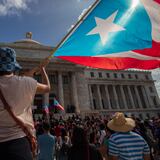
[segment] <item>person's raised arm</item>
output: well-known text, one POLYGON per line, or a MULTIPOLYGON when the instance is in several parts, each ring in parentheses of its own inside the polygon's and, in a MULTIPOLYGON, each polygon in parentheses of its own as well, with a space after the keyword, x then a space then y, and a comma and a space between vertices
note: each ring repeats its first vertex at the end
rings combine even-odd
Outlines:
POLYGON ((42 78, 42 83, 37 82, 39 83, 37 83, 37 88, 36 93, 40 94, 49 92, 50 90, 50 84, 48 76, 46 72, 45 68, 48 64, 50 59, 47 57, 47 58, 43 60, 39 66, 40 67, 36 67, 31 70, 24 73, 23 75, 25 76, 34 77, 34 74, 41 74, 42 78))
POLYGON ((37 93, 46 93, 50 91, 50 84, 49 79, 44 67, 42 67, 40 71, 40 72, 42 76, 42 83, 38 83, 37 86, 36 94, 37 93))
POLYGON ((44 67, 45 68, 48 64, 50 60, 50 58, 48 57, 46 58, 42 61, 38 67, 35 67, 32 69, 23 73, 22 76, 25 76, 34 77, 34 74, 40 74, 42 68, 44 67))

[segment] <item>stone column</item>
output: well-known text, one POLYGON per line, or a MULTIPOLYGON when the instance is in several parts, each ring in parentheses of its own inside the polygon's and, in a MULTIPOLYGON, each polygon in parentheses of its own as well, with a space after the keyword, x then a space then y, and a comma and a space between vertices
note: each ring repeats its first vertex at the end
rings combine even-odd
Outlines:
POLYGON ((49 93, 45 93, 43 96, 43 105, 49 105, 49 93))
POLYGON ((145 90, 149 103, 149 108, 153 108, 153 102, 151 98, 151 95, 149 94, 150 92, 148 86, 146 87, 147 86, 143 86, 145 90))
POLYGON ((130 86, 127 86, 127 88, 129 95, 131 103, 131 108, 136 108, 136 105, 135 107, 133 96, 131 91, 130 86))
POLYGON ((106 84, 105 89, 106 94, 108 105, 108 109, 112 109, 111 106, 110 97, 108 89, 108 86, 106 84))
POLYGON ((149 106, 149 101, 145 90, 144 86, 141 86, 142 91, 145 103, 147 109, 148 107, 149 109, 150 104, 149 106))
POLYGON ((97 108, 102 109, 103 109, 102 102, 102 100, 100 90, 100 86, 98 85, 96 85, 97 89, 97 93, 98 97, 99 107, 97 108))
MULTIPOLYGON (((156 106, 157 109, 160 105, 160 98, 159 97, 155 86, 151 86, 153 87, 154 95, 152 92, 152 95, 156 97, 156 101, 157 105, 156 104, 157 108, 156 106)), ((155 104, 154 107, 155 109, 155 104)))
POLYGON ((58 72, 58 92, 59 102, 64 108, 64 100, 63 87, 62 74, 61 72, 58 72))
POLYGON ((76 110, 76 113, 80 113, 79 105, 78 100, 77 88, 76 79, 75 73, 72 72, 71 75, 71 84, 72 96, 72 100, 76 110))
POLYGON ((123 102, 125 110, 126 108, 127 110, 127 104, 125 94, 123 88, 122 84, 121 86, 120 84, 120 90, 123 102))
POLYGON ((89 90, 90 101, 91 109, 94 109, 93 102, 93 100, 92 89, 91 90, 92 85, 90 85, 88 86, 89 90))
POLYGON ((116 109, 120 109, 119 105, 118 98, 115 86, 113 84, 113 89, 114 97, 116 104, 115 108, 116 106, 116 109))
POLYGON ((137 87, 138 86, 134 86, 135 91, 137 100, 138 100, 139 107, 142 109, 143 108, 142 105, 141 101, 137 87))

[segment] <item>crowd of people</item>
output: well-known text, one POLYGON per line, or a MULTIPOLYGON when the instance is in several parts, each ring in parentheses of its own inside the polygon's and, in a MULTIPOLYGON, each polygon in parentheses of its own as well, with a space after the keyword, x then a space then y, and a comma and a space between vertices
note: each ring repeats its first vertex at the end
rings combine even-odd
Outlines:
MULTIPOLYGON (((43 116, 38 118, 35 122, 35 126, 37 131, 37 135, 39 144, 39 149, 38 154, 39 160, 53 160, 53 156, 57 160, 70 160, 74 159, 79 160, 88 160, 88 146, 92 146, 92 149, 97 154, 93 156, 95 158, 90 158, 90 160, 101 160, 102 158, 107 160, 113 156, 118 157, 122 156, 122 159, 130 160, 131 159, 136 160, 145 158, 145 160, 158 160, 158 156, 160 156, 160 117, 150 119, 142 120, 135 117, 127 118, 121 113, 117 113, 113 117, 97 116, 87 116, 83 117, 79 115, 75 115, 69 116, 66 120, 62 117, 58 118, 58 119, 51 115, 49 121, 43 116), (52 152, 48 147, 51 140, 52 142, 52 152), (44 137, 46 134, 45 129, 48 125, 47 132, 48 137, 44 137), (141 158, 137 157, 133 158, 134 155, 142 157, 141 158), (129 120, 129 124, 126 124, 126 120, 129 120), (117 133, 121 133, 123 135, 117 135, 117 133), (42 137, 43 137, 44 143, 42 143, 42 137), (132 154, 133 151, 137 154, 132 154), (147 156, 142 158, 145 154, 147 156), (131 135, 127 135, 128 132, 131 135), (112 141, 116 139, 116 142, 112 141), (125 141, 128 144, 124 144, 125 141), (123 148, 119 148, 120 145, 123 148), (50 140, 47 138, 50 137, 50 140), (125 123, 125 125, 122 124, 125 123), (125 137, 122 136, 125 135, 125 137)), ((93 151, 90 151, 92 156, 93 151)))
POLYGON ((56 119, 53 115, 40 117, 33 121, 32 108, 32 104, 35 94, 42 94, 50 92, 50 83, 45 68, 49 62, 49 58, 47 58, 36 67, 22 75, 18 74, 21 67, 16 60, 16 52, 10 48, 4 47, 0 49, 0 156, 5 160, 33 160, 33 158, 40 160, 104 160, 159 160, 160 152, 160 117, 143 121, 135 117, 127 117, 122 113, 117 112, 113 116, 107 117, 100 117, 90 116, 82 117, 79 115, 73 116, 63 120, 63 117, 56 119), (41 74, 42 78, 42 82, 38 82, 33 78, 34 74, 41 74))

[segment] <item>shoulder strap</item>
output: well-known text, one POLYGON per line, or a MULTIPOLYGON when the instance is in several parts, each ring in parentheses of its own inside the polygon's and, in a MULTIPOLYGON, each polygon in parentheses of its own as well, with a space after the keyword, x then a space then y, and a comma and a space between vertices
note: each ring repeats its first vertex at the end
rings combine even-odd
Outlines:
POLYGON ((21 120, 17 118, 13 111, 12 112, 11 107, 7 102, 0 88, 0 98, 2 101, 4 105, 4 107, 7 111, 17 124, 21 127, 24 132, 28 137, 28 138, 32 138, 33 136, 29 131, 28 129, 21 120))

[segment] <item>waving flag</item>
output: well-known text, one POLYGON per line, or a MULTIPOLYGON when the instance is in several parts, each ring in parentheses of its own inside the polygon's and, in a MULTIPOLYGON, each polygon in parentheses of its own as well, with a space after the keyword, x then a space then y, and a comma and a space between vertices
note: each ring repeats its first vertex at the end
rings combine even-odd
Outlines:
POLYGON ((160 0, 101 0, 96 2, 97 3, 88 15, 84 17, 83 21, 72 33, 57 50, 54 55, 59 58, 80 64, 87 66, 98 68, 109 69, 125 69, 129 68, 150 69, 156 68, 160 66, 160 0))
POLYGON ((48 105, 44 105, 42 108, 42 110, 43 110, 45 114, 49 114, 49 109, 48 105))
POLYGON ((51 107, 50 105, 50 108, 56 108, 60 110, 63 110, 64 112, 64 107, 60 105, 58 101, 54 98, 54 103, 51 107))

